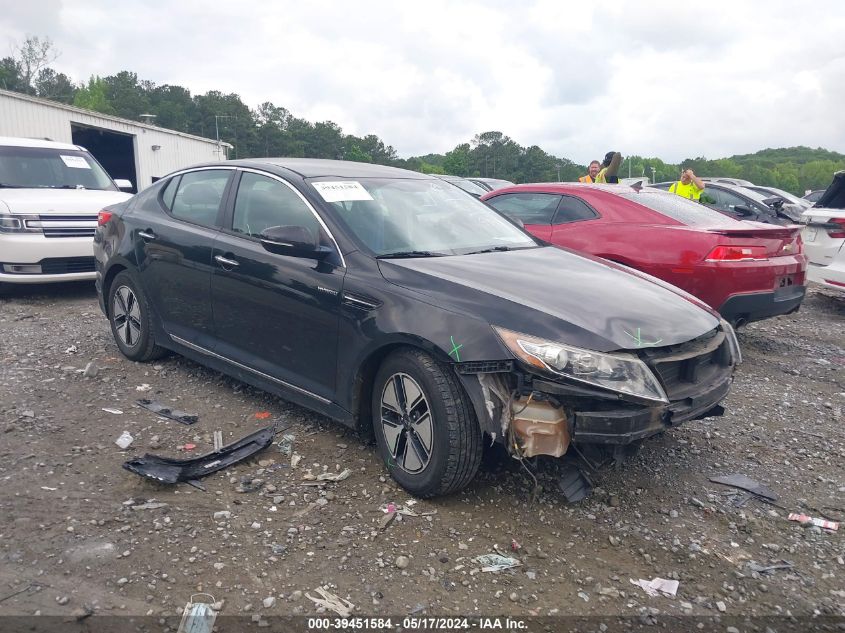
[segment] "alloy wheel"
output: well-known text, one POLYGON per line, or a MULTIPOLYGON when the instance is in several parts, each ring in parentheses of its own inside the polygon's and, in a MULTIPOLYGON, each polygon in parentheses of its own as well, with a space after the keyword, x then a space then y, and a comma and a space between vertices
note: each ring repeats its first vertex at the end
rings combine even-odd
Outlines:
POLYGON ((118 288, 114 295, 112 310, 114 326, 118 336, 123 344, 130 348, 134 347, 140 339, 141 333, 141 320, 140 307, 135 293, 128 286, 124 285, 118 288))
POLYGON ((431 457, 433 440, 433 428, 431 410, 428 402, 419 384, 410 376, 404 373, 395 373, 387 380, 381 396, 381 422, 386 444, 394 465, 411 474, 419 473, 425 469, 431 457))

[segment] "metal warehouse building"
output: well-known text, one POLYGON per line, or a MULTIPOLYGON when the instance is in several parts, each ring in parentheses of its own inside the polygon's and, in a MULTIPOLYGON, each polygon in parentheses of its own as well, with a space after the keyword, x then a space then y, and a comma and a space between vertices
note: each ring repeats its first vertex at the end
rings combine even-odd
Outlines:
POLYGON ((113 178, 124 178, 132 181, 136 191, 145 188, 168 173, 193 164, 226 159, 230 144, 92 111, 18 93, 0 89, 0 136, 40 138, 84 146, 103 166, 113 178))

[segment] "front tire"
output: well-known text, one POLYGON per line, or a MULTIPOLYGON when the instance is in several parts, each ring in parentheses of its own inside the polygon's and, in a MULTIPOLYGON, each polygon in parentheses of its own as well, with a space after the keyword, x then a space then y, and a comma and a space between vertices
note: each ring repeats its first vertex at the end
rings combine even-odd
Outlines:
POLYGON ((373 424, 379 451, 395 481, 415 496, 425 498, 461 491, 474 477, 482 457, 482 435, 470 402, 451 369, 420 350, 408 348, 394 353, 383 362, 376 375, 372 397, 373 424))
POLYGON ((115 277, 109 289, 108 302, 110 324, 115 341, 122 354, 127 358, 134 361, 145 362, 161 357, 166 351, 156 344, 151 325, 151 311, 146 296, 141 287, 130 273, 123 271, 115 277))

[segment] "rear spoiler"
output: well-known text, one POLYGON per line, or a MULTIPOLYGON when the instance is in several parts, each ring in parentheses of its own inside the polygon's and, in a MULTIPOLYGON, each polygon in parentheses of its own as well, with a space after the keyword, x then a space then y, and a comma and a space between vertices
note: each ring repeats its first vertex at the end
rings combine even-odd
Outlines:
POLYGON ((707 229, 709 232, 730 237, 743 238, 757 238, 788 239, 796 237, 802 229, 802 225, 789 225, 785 226, 767 225, 756 228, 715 228, 707 229))

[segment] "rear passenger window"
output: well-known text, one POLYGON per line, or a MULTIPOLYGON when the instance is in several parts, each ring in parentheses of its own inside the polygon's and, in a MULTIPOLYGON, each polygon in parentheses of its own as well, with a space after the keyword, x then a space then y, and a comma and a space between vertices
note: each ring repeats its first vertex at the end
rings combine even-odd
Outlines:
POLYGON ((172 211, 173 203, 180 178, 180 176, 176 176, 169 181, 165 186, 164 190, 162 193, 162 199, 165 206, 169 211, 172 211))
POLYGON ((308 229, 316 239, 321 235, 319 222, 307 205, 290 187, 277 180, 245 171, 242 176, 238 188, 233 217, 233 231, 255 237, 260 236, 267 228, 282 226, 299 226, 308 229))
POLYGON ((559 204, 554 220, 554 224, 560 224, 595 218, 599 216, 593 209, 579 198, 564 195, 559 204))
MULTIPOLYGON (((217 225, 217 219, 225 188, 229 178, 231 170, 204 170, 183 174, 175 189, 175 195, 170 206, 171 215, 179 219, 206 226, 213 226, 217 225)), ((169 185, 164 193, 166 198, 171 185, 169 185)))
POLYGON ((519 219, 526 225, 550 224, 561 196, 556 194, 536 193, 516 193, 514 194, 505 194, 486 201, 498 211, 514 219, 519 219))

